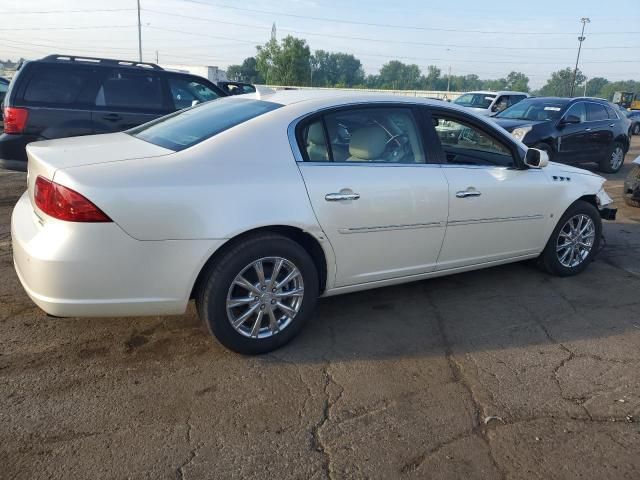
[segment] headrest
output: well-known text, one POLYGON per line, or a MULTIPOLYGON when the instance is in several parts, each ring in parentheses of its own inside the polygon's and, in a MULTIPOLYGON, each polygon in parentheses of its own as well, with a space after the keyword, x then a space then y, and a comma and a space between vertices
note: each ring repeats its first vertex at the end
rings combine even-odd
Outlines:
POLYGON ((386 132, 380 126, 370 126, 368 127, 363 127, 357 130, 352 134, 349 145, 349 154, 354 157, 365 160, 379 159, 384 151, 387 140, 386 132))
POLYGON ((324 130, 321 122, 315 122, 309 126, 307 134, 307 144, 325 145, 325 141, 324 130))

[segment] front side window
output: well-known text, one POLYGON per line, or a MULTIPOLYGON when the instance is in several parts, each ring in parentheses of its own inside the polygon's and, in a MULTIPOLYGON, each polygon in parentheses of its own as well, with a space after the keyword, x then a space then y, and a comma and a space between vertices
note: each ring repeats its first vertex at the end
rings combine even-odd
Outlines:
POLYGON ((195 106, 161 118, 130 130, 126 132, 140 139, 175 151, 179 151, 197 144, 217 134, 282 106, 277 103, 255 100, 227 97, 195 106))
POLYGON ((440 114, 432 114, 435 129, 446 157, 448 164, 512 167, 515 165, 512 154, 505 144, 478 128, 466 122, 440 114))
POLYGON ((565 118, 572 116, 579 118, 581 122, 587 121, 587 117, 586 110, 584 102, 578 102, 571 106, 567 111, 565 115, 565 118))
POLYGON ((131 72, 123 70, 114 70, 107 75, 99 89, 95 101, 95 106, 110 109, 137 109, 155 111, 165 111, 162 90, 161 79, 158 75, 148 72, 131 72))
POLYGON ((607 120, 608 116, 607 112, 604 106, 599 104, 593 103, 587 103, 586 105, 587 117, 587 121, 594 121, 607 120))
POLYGON ((306 154, 306 160, 311 161, 388 163, 425 163, 425 156, 416 122, 411 109, 403 108, 383 107, 385 108, 358 108, 342 110, 325 115, 307 125, 303 126, 301 134, 301 148, 306 154))
POLYGON ((201 103, 219 98, 218 94, 210 88, 197 81, 186 78, 173 77, 169 77, 168 81, 175 108, 179 110, 201 103))

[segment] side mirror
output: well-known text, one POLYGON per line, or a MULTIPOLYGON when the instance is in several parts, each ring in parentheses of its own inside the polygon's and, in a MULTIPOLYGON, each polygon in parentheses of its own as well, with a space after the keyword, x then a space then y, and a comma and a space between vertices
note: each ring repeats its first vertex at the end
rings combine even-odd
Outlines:
POLYGON ((539 169, 548 166, 549 162, 549 158, 548 153, 542 150, 531 148, 529 148, 526 153, 525 157, 524 162, 528 167, 533 168, 539 169))
POLYGON ((577 116, 573 115, 568 115, 562 119, 560 123, 561 125, 572 124, 577 124, 581 123, 581 119, 577 116))

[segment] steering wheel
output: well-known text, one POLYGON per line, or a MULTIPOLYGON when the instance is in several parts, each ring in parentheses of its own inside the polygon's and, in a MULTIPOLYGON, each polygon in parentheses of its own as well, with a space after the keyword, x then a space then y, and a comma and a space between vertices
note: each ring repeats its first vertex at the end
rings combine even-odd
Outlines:
POLYGON ((399 162, 409 153, 410 147, 410 143, 408 135, 405 133, 399 133, 401 134, 394 135, 387 140, 382 156, 387 160, 391 162, 399 162))

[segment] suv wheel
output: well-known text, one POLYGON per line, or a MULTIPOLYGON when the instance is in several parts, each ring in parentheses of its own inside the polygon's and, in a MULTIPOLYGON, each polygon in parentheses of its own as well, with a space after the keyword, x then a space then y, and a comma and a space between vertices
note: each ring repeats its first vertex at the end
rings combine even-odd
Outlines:
POLYGON ((636 207, 640 207, 640 166, 635 166, 629 174, 625 182, 624 187, 624 199, 626 204, 630 206, 636 207))
POLYGON ((575 275, 583 271, 593 259, 599 248, 602 231, 602 222, 598 211, 592 204, 579 200, 568 208, 556 226, 540 258, 541 265, 550 273, 559 276, 568 276, 575 275))
POLYGON ((602 159, 599 165, 601 171, 608 173, 615 173, 620 170, 620 169, 624 163, 625 156, 625 152, 624 147, 620 142, 614 142, 614 143, 610 151, 609 155, 602 159))
POLYGON ((314 310, 319 290, 318 275, 313 261, 304 248, 290 238, 276 234, 266 233, 249 237, 229 250, 209 268, 196 296, 196 304, 199 315, 210 331, 225 347, 242 354, 256 354, 269 352, 286 344, 299 332, 314 310))

